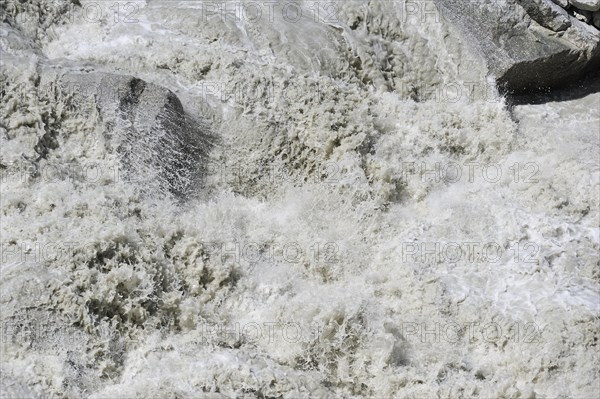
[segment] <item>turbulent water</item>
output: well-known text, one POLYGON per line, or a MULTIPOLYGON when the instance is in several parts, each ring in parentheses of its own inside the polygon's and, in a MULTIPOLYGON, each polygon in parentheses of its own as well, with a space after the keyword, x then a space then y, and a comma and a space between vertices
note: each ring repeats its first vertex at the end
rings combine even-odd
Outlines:
MULTIPOLYGON (((598 345, 599 288, 600 94, 592 82, 516 106, 499 94, 479 58, 429 2, 379 1, 311 2, 217 2, 148 0, 127 2, 80 2, 42 28, 23 21, 23 37, 14 38, 4 25, 2 73, 2 265, 1 269, 2 349, 0 386, 3 397, 374 397, 588 398, 600 391, 598 345), (70 70, 92 70, 130 75, 169 89, 179 97, 186 112, 202 129, 202 171, 188 195, 174 195, 143 172, 126 175, 105 134, 106 122, 96 109, 70 108, 68 100, 38 90, 41 63, 70 70), (53 122, 58 132, 33 173, 29 161, 39 154, 38 140, 53 122)), ((92 97, 112 87, 74 88, 92 97)), ((166 155, 158 149, 149 155, 159 161, 166 155)))

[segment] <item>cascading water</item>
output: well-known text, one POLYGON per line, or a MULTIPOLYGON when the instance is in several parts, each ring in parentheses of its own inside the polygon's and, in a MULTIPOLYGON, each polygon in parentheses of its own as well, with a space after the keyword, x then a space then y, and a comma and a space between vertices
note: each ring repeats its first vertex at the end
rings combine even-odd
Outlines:
POLYGON ((0 388, 3 397, 416 397, 524 397, 594 397, 598 390, 598 298, 600 94, 594 81, 558 92, 556 100, 512 102, 499 94, 482 58, 431 1, 258 2, 172 1, 6 1, 1 4, 7 16, 2 24, 1 205, 1 297, 2 346, 0 388))

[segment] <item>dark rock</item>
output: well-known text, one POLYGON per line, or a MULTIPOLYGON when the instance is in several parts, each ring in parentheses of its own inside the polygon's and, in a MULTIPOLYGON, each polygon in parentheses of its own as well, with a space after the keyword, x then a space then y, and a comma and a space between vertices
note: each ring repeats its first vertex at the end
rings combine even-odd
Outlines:
POLYGON ((550 29, 556 32, 565 30, 572 25, 568 14, 564 9, 553 3, 542 0, 521 0, 520 2, 531 18, 543 27, 550 29))
POLYGON ((573 12, 575 17, 579 20, 588 23, 592 23, 592 12, 584 10, 576 9, 573 12))
POLYGON ((143 182, 148 188, 166 190, 178 196, 186 196, 197 190, 203 171, 204 159, 208 150, 207 127, 202 121, 195 120, 186 114, 180 101, 174 93, 167 89, 134 77, 94 71, 88 72, 80 70, 44 67, 41 73, 41 87, 56 86, 76 104, 93 103, 100 114, 113 147, 119 154, 122 167, 133 181, 143 182))
POLYGON ((483 0, 470 7, 465 7, 462 1, 452 0, 434 0, 439 9, 464 37, 466 42, 472 44, 486 61, 490 74, 496 77, 499 88, 504 92, 515 93, 539 90, 566 85, 575 81, 600 65, 600 31, 589 25, 571 16, 566 16, 562 10, 548 0, 483 0), (567 24, 565 17, 571 22, 566 29, 567 24))
POLYGON ((600 0, 569 0, 570 3, 575 7, 581 10, 590 11, 592 12, 600 10, 600 0))
MULTIPOLYGON (((21 30, 0 21, 0 48, 2 52, 3 71, 9 64, 14 71, 35 65, 37 72, 35 78, 38 93, 44 93, 54 110, 67 106, 74 108, 88 119, 95 110, 100 116, 111 146, 105 150, 119 153, 121 165, 120 171, 125 172, 130 181, 144 182, 143 186, 148 190, 169 192, 178 196, 187 196, 196 191, 204 171, 205 165, 204 159, 209 147, 206 124, 189 116, 177 96, 168 89, 131 76, 102 72, 64 60, 58 63, 47 60, 33 41, 28 40, 21 30)), ((34 146, 34 162, 45 159, 59 147, 61 129, 60 112, 56 112, 55 121, 43 120, 45 131, 34 146)), ((32 103, 25 106, 36 106, 32 103)))
POLYGON ((567 0, 550 0, 554 3, 566 9, 569 5, 569 1, 567 0))

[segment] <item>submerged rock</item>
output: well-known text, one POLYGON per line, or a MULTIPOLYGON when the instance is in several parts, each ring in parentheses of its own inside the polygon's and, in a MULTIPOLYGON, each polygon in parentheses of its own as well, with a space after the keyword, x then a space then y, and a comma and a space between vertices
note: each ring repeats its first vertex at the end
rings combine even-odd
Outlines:
MULTIPOLYGON (((61 151, 60 146, 68 146, 64 125, 70 123, 64 111, 68 108, 81 119, 100 117, 104 139, 109 145, 102 149, 105 155, 116 154, 119 160, 119 173, 126 175, 127 181, 144 183, 140 186, 149 191, 169 192, 179 197, 187 196, 197 191, 204 167, 202 160, 208 150, 207 127, 205 123, 188 115, 178 97, 168 89, 132 76, 99 71, 95 66, 48 60, 41 51, 39 41, 32 39, 35 35, 27 31, 28 25, 18 22, 34 20, 31 26, 39 28, 36 15, 46 15, 52 3, 45 1, 38 5, 28 5, 13 1, 9 5, 5 23, 0 21, 0 48, 3 54, 0 87, 7 100, 14 96, 0 122, 9 128, 7 136, 19 139, 19 134, 10 131, 27 124, 38 127, 34 147, 29 146, 21 155, 36 167, 39 161, 61 151), (18 108, 29 108, 31 122, 24 123, 18 108), (38 105, 41 99, 45 104, 42 110, 38 105)), ((44 19, 55 23, 60 20, 59 14, 79 2, 63 0, 55 5, 44 19)), ((71 154, 60 154, 59 158, 79 158, 71 154)))
POLYGON ((0 122, 7 130, 4 138, 11 149, 2 152, 6 162, 15 162, 22 158, 32 170, 37 170, 48 162, 64 165, 67 161, 81 164, 96 163, 103 171, 114 170, 114 179, 126 182, 138 182, 143 191, 169 193, 179 197, 186 197, 197 191, 205 166, 203 161, 209 147, 207 124, 189 116, 177 96, 168 89, 132 76, 109 73, 75 65, 58 64, 35 56, 27 57, 15 56, 5 53, 2 62, 0 86, 6 102, 0 122), (20 82, 15 79, 20 73, 23 77, 20 82))
POLYGON ((93 71, 63 69, 57 68, 43 68, 41 75, 41 87, 55 85, 76 104, 83 104, 90 101, 95 105, 106 127, 106 134, 110 135, 114 148, 119 154, 122 167, 132 180, 149 183, 157 182, 161 189, 166 189, 176 195, 187 195, 193 190, 201 175, 203 156, 206 152, 206 139, 207 128, 201 121, 195 120, 186 114, 182 104, 175 94, 167 89, 132 76, 93 71))

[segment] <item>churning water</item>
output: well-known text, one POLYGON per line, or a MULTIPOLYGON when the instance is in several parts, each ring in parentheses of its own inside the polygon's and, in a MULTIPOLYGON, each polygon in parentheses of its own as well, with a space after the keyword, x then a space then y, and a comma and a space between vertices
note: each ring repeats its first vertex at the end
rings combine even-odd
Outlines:
MULTIPOLYGON (((14 40, 5 25, 3 39, 13 46, 3 54, 2 78, 11 83, 2 100, 2 267, 1 271, 2 341, 1 384, 3 397, 406 397, 423 398, 446 397, 594 397, 598 390, 598 298, 600 94, 563 95, 548 101, 513 106, 497 92, 480 59, 429 2, 379 1, 206 2, 149 0, 125 2, 83 1, 41 34, 14 40), (201 174, 184 198, 155 185, 153 174, 125 173, 106 136, 106 119, 95 109, 93 98, 111 94, 112 86, 78 86, 71 89, 90 98, 90 109, 70 108, 67 98, 36 90, 41 64, 70 71, 97 71, 131 75, 174 91, 202 134, 201 174), (32 174, 30 161, 41 124, 57 124, 56 142, 32 174)), ((148 155, 159 164, 165 155, 156 147, 148 155)))

